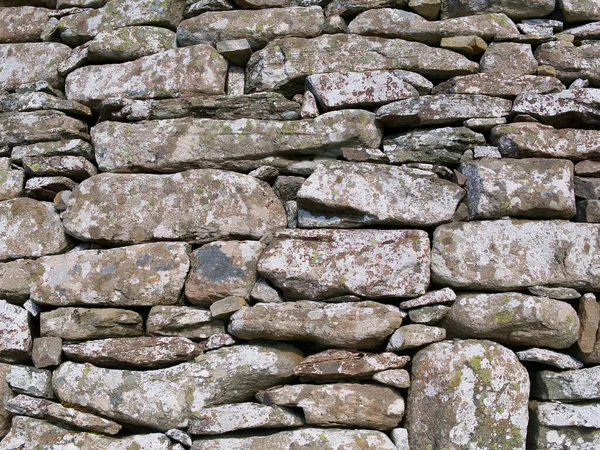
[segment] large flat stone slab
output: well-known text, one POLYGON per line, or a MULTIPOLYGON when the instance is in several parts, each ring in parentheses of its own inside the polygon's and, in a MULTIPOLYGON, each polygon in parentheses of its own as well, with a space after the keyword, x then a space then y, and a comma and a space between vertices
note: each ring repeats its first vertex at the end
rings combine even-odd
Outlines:
POLYGON ((284 38, 253 54, 247 66, 246 75, 246 90, 250 92, 259 91, 277 91, 289 95, 303 92, 305 78, 310 74, 345 71, 362 72, 370 70, 400 69, 412 71, 428 77, 447 79, 454 76, 478 72, 478 65, 459 54, 448 50, 432 48, 420 43, 354 35, 339 34, 323 36, 311 39, 297 38, 284 38), (422 54, 427 54, 428 58, 422 58, 422 54))
POLYGON ((19 146, 47 141, 57 141, 63 139, 83 139, 90 140, 87 131, 87 124, 80 120, 71 117, 61 112, 55 111, 34 111, 32 112, 0 113, 0 146, 19 146))
POLYGON ((334 228, 370 225, 419 226, 429 226, 450 221, 464 195, 464 190, 454 183, 431 174, 416 174, 402 167, 363 163, 344 163, 340 162, 319 166, 303 184, 297 195, 299 222, 300 227, 320 227, 322 220, 329 221, 328 225, 334 228))
POLYGON ((497 14, 475 15, 467 17, 435 21, 427 21, 416 15, 407 13, 403 10, 382 8, 370 10, 361 14, 349 24, 349 32, 354 34, 404 39, 411 41, 417 41, 430 45, 439 46, 442 38, 464 35, 474 35, 488 41, 505 36, 513 35, 518 33, 515 25, 505 14, 497 14))
POLYGON ((55 391, 60 400, 121 422, 163 430, 187 426, 193 413, 206 407, 221 404, 248 401, 260 390, 287 382, 293 375, 293 368, 302 358, 302 354, 293 347, 283 344, 261 344, 257 345, 241 345, 208 352, 192 363, 183 363, 170 368, 146 371, 130 371, 98 368, 92 365, 67 362, 54 371, 53 383, 55 391))
POLYGON ((483 448, 505 447, 524 450, 528 419, 529 375, 514 354, 506 348, 490 341, 466 340, 462 341, 447 341, 430 345, 416 354, 412 362, 411 383, 408 395, 406 422, 411 448, 419 449, 434 448, 463 449, 472 446, 483 448))
POLYGON ((321 299, 349 294, 373 298, 398 297, 414 297, 425 293, 429 283, 429 241, 425 232, 417 230, 292 230, 277 233, 259 260, 258 272, 282 290, 286 299, 321 299))
POLYGON ((54 209, 52 204, 23 197, 0 202, 0 261, 22 258, 29 258, 64 252, 68 247, 68 242, 62 226, 60 218, 54 209))
POLYGON ((198 45, 193 47, 173 49, 140 58, 134 61, 118 64, 108 64, 83 67, 72 72, 66 77, 65 92, 68 98, 95 108, 99 106, 101 101, 113 97, 123 97, 137 99, 165 98, 199 94, 217 95, 224 94, 225 83, 227 72, 227 61, 208 45, 198 45))
POLYGON ((179 240, 198 243, 227 238, 242 238, 260 239, 267 231, 285 227, 286 218, 283 206, 270 187, 250 176, 231 172, 207 169, 203 170, 192 170, 172 175, 130 174, 101 174, 85 180, 74 190, 69 200, 67 209, 63 216, 63 224, 67 232, 81 240, 120 244, 140 243, 153 240, 179 240))
POLYGON ((600 286, 600 265, 599 242, 600 226, 593 224, 574 223, 565 221, 533 221, 499 220, 495 221, 476 222, 441 225, 434 232, 431 263, 432 279, 443 284, 471 289, 496 290, 508 290, 540 285, 590 290, 595 292, 600 286))
POLYGON ((553 11, 555 7, 555 0, 535 0, 525 3, 508 0, 489 0, 485 2, 481 2, 476 0, 441 0, 441 18, 469 16, 477 14, 490 13, 504 13, 513 19, 518 19, 542 17, 547 15, 553 11))
POLYGON ((0 31, 0 44, 9 43, 14 43, 37 42, 42 40, 40 36, 50 16, 50 10, 45 8, 41 8, 29 6, 21 6, 19 7, 4 7, 0 9, 0 21, 3 25, 0 31))
POLYGON ((86 250, 38 259, 34 279, 31 286, 31 299, 38 304, 58 306, 139 306, 172 305, 178 304, 190 265, 188 253, 190 247, 181 243, 150 243, 121 248, 102 250, 86 250))
POLYGON ((567 160, 547 159, 538 158, 516 159, 503 158, 501 159, 485 158, 477 161, 462 163, 458 169, 466 178, 466 202, 471 218, 481 219, 501 218, 507 216, 520 218, 557 219, 572 219, 575 215, 575 205, 573 163, 567 160))
POLYGON ((493 129, 490 137, 493 144, 497 146, 503 157, 518 158, 563 158, 575 161, 600 158, 600 130, 583 130, 570 128, 558 129, 543 124, 522 122, 500 125, 493 129))
POLYGON ((84 10, 78 13, 63 17, 59 24, 59 28, 61 40, 71 46, 78 46, 92 39, 101 32, 134 25, 152 25, 166 27, 174 30, 182 19, 185 2, 174 0, 168 0, 161 2, 150 0, 110 0, 102 8, 84 10))
POLYGON ((559 40, 542 44, 536 49, 535 56, 540 65, 548 65, 554 67, 557 78, 565 84, 569 84, 578 79, 588 79, 592 86, 600 87, 600 61, 597 57, 600 47, 600 42, 592 40, 583 41, 578 47, 568 41, 559 40))
POLYGON ((10 450, 18 448, 28 449, 43 448, 76 448, 82 450, 131 450, 135 449, 154 450, 169 450, 171 441, 164 434, 158 433, 141 434, 118 438, 104 436, 94 433, 75 431, 52 424, 46 421, 28 417, 18 416, 13 419, 11 431, 0 443, 0 450, 10 450))
POLYGON ((379 148, 383 131, 375 122, 375 115, 366 111, 352 110, 327 113, 311 120, 273 121, 251 119, 221 120, 186 118, 145 122, 134 124, 107 121, 95 126, 92 131, 97 161, 101 170, 118 172, 135 171, 171 172, 196 168, 251 169, 261 166, 261 159, 272 157, 291 157, 308 155, 329 156, 341 156, 343 148, 379 148))
POLYGON ((259 303, 251 307, 245 307, 236 312, 231 318, 228 330, 232 335, 243 339, 294 340, 314 343, 320 346, 356 349, 373 349, 378 347, 401 325, 402 317, 399 310, 395 307, 374 302, 328 303, 308 301, 281 303, 259 303))
POLYGON ((44 42, 45 43, 24 43, 0 44, 0 64, 3 69, 0 73, 0 89, 13 90, 21 84, 30 83, 42 80, 47 82, 54 87, 60 88, 63 80, 58 71, 59 64, 71 54, 71 49, 64 44, 44 42))
POLYGON ((501 293, 497 294, 460 294, 442 321, 441 326, 445 328, 449 337, 488 339, 508 345, 537 346, 553 348, 569 348, 577 339, 579 328, 579 321, 575 310, 568 302, 516 293, 501 293))
POLYGON ((177 35, 179 46, 185 46, 203 44, 215 46, 217 42, 229 40, 246 39, 253 50, 259 49, 276 39, 288 37, 312 38, 321 35, 325 18, 321 7, 317 6, 250 10, 237 10, 231 11, 209 12, 182 21, 177 28, 177 35))

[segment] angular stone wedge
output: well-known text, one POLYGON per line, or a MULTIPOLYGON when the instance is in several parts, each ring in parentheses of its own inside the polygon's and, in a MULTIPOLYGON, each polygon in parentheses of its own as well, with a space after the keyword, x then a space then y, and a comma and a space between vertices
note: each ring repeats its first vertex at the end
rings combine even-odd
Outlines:
POLYGON ((282 204, 268 185, 249 176, 231 172, 207 169, 203 170, 192 170, 172 175, 130 174, 100 174, 82 182, 73 192, 69 200, 67 210, 63 216, 63 224, 67 232, 81 240, 117 244, 132 244, 155 240, 178 240, 199 243, 226 238, 246 238, 259 239, 268 231, 285 227, 286 217, 282 204))

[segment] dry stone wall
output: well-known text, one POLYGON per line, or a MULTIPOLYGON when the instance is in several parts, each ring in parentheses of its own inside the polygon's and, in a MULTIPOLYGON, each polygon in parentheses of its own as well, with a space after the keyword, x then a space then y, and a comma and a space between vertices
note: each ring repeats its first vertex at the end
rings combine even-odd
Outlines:
POLYGON ((0 0, 0 450, 592 450, 600 448, 600 185, 600 0, 101 0, 0 0))

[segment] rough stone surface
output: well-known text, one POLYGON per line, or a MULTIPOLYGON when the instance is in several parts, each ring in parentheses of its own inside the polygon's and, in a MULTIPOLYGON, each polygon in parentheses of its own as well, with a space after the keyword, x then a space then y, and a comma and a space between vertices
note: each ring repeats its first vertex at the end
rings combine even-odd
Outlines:
POLYGON ((567 371, 556 372, 548 370, 537 372, 535 379, 532 382, 532 397, 544 400, 553 400, 565 402, 587 400, 595 400, 600 399, 600 366, 567 371))
POLYGON ((373 375, 373 380, 386 385, 401 389, 410 387, 410 377, 409 372, 403 369, 393 369, 380 372, 373 375))
POLYGON ((400 351, 430 344, 434 342, 443 341, 446 337, 446 330, 442 328, 418 324, 410 324, 398 328, 391 336, 386 348, 386 351, 400 351))
POLYGON ((276 39, 289 37, 311 38, 321 35, 324 22, 323 10, 317 6, 297 7, 264 9, 252 11, 243 10, 216 12, 210 12, 182 21, 179 25, 177 31, 177 38, 180 46, 206 44, 214 46, 221 41, 240 39, 247 39, 253 50, 259 49, 276 39))
POLYGON ((258 267, 259 273, 281 290, 287 299, 321 299, 349 294, 370 298, 401 297, 411 297, 424 294, 429 283, 429 244, 426 234, 421 231, 325 230, 291 230, 278 233, 262 255, 258 267), (385 274, 384 280, 376 274, 385 274))
POLYGON ((545 65, 553 67, 556 73, 556 77, 565 84, 569 84, 578 79, 587 79, 593 87, 600 87, 600 63, 597 57, 598 51, 600 47, 600 42, 591 40, 582 42, 581 46, 575 46, 572 42, 568 42, 563 40, 545 43, 541 45, 536 49, 535 56, 540 66, 545 65))
POLYGON ((516 289, 534 285, 545 285, 597 290, 600 283, 600 270, 596 247, 600 230, 596 225, 578 224, 562 221, 522 221, 501 220, 494 221, 448 224, 439 227, 434 231, 431 268, 433 280, 456 287, 467 287, 471 289, 502 290, 516 289), (467 239, 471 242, 471 246, 461 246, 467 239), (532 247, 536 249, 535 253, 529 252, 532 247))
POLYGON ((526 289, 533 295, 544 297, 547 297, 560 300, 569 300, 581 298, 581 294, 577 290, 570 288, 553 287, 539 286, 531 286, 526 289))
POLYGON ((571 219, 575 214, 575 203, 573 169, 573 163, 567 160, 543 159, 507 159, 485 158, 481 160, 461 164, 458 169, 466 178, 466 202, 472 219, 488 219, 505 217, 571 219))
POLYGON ((69 74, 66 80, 65 91, 68 98, 92 107, 97 108, 102 100, 112 97, 122 97, 136 99, 170 98, 183 95, 206 94, 213 95, 224 94, 225 82, 227 71, 227 61, 208 45, 199 45, 194 47, 173 49, 140 58, 136 60, 116 65, 112 64, 82 67, 69 74))
POLYGON ((87 59, 91 62, 100 63, 115 62, 122 62, 134 60, 146 56, 176 48, 176 37, 175 33, 167 29, 151 26, 136 26, 132 27, 124 27, 114 30, 101 32, 94 39, 87 48, 87 59))
POLYGON ((0 432, 0 436, 4 437, 9 431, 11 426, 12 415, 5 409, 7 403, 14 395, 10 387, 6 381, 6 375, 10 366, 7 364, 0 364, 0 432))
POLYGON ((392 164, 398 164, 414 162, 453 165, 458 163, 465 151, 472 149, 477 145, 485 145, 485 136, 463 127, 444 127, 420 130, 413 130, 398 134, 393 134, 384 138, 383 143, 383 149, 392 164))
POLYGON ((285 227, 286 219, 283 207, 269 186, 246 175, 216 170, 191 170, 173 175, 131 174, 100 174, 82 182, 73 192, 69 200, 67 210, 63 216, 63 224, 67 232, 80 240, 124 244, 140 243, 152 240, 182 240, 199 243, 226 238, 261 238, 267 231, 285 227))
POLYGON ((585 200, 577 202, 577 221, 581 222, 596 223, 600 223, 600 200, 585 200))
POLYGON ((292 157, 301 155, 340 156, 342 148, 378 148, 381 142, 382 130, 375 122, 374 114, 364 111, 353 110, 333 112, 318 117, 312 120, 292 121, 245 119, 232 120, 190 119, 174 119, 131 124, 115 122, 104 122, 93 128, 93 139, 99 167, 104 171, 153 171, 168 172, 186 170, 190 168, 219 168, 237 170, 253 169, 263 165, 266 157, 292 157))
POLYGON ((406 421, 411 448, 445 448, 457 450, 473 444, 479 448, 508 447, 512 449, 524 449, 528 415, 527 406, 529 390, 529 376, 516 357, 510 350, 489 341, 466 340, 462 341, 435 343, 417 353, 412 361, 412 377, 408 397, 406 421))
POLYGON ((282 303, 259 303, 252 307, 243 308, 231 317, 228 332, 235 336, 244 339, 293 340, 315 343, 316 345, 355 349, 373 349, 380 346, 402 322, 402 316, 397 308, 373 302, 341 303, 330 304, 311 301, 282 303))
POLYGON ((33 339, 32 358, 33 363, 36 368, 45 368, 57 366, 61 363, 62 355, 62 339, 58 337, 41 337, 33 339))
POLYGON ((536 75, 538 64, 532 52, 531 45, 512 42, 500 42, 491 44, 483 55, 480 62, 481 72, 486 73, 495 73, 512 75, 516 76, 529 75, 536 75))
POLYGON ((4 300, 0 300, 0 327, 3 331, 0 337, 0 361, 7 362, 16 362, 26 360, 31 353, 32 345, 32 335, 29 327, 27 311, 19 306, 10 304, 4 300))
POLYGON ((539 348, 530 348, 532 349, 523 350, 516 353, 520 361, 523 361, 539 363, 553 366, 562 369, 578 369, 582 368, 584 364, 571 356, 550 350, 539 348))
POLYGON ((80 156, 63 156, 41 157, 24 157, 22 161, 26 173, 29 177, 50 176, 63 176, 68 177, 78 182, 97 174, 97 168, 85 158, 80 156))
POLYGON ((504 99, 481 95, 456 94, 452 95, 441 94, 436 96, 425 96, 394 102, 379 108, 376 113, 378 119, 387 127, 403 127, 453 125, 460 125, 465 119, 476 118, 492 118, 509 116, 513 102, 504 99))
POLYGON ((363 12, 371 9, 388 8, 396 8, 405 9, 408 5, 408 0, 334 0, 328 4, 325 10, 325 14, 327 17, 340 16, 348 20, 363 12))
POLYGON ((171 441, 164 435, 159 433, 141 434, 118 438, 108 437, 96 434, 76 431, 54 425, 46 421, 27 417, 18 416, 13 419, 13 423, 10 433, 0 443, 0 450, 9 450, 21 448, 28 448, 33 449, 41 445, 48 448, 76 448, 80 450, 104 450, 109 448, 113 450, 131 450, 135 449, 154 450, 169 450, 171 441))
POLYGON ((340 34, 323 36, 311 39, 297 38, 284 38, 253 54, 248 64, 246 72, 246 88, 248 92, 261 91, 276 91, 291 95, 302 92, 305 79, 309 74, 346 71, 359 72, 374 70, 399 69, 413 71, 425 76, 437 78, 447 78, 476 72, 478 68, 476 63, 471 62, 463 56, 447 50, 428 47, 420 43, 361 36, 340 34), (425 60, 418 56, 424 53, 429 57, 425 60))
POLYGON ((12 166, 9 158, 0 158, 0 201, 7 200, 21 196, 23 191, 23 185, 25 177, 24 171, 17 167, 12 166))
POLYGON ((415 175, 405 168, 364 163, 332 163, 317 168, 298 191, 299 223, 302 227, 312 227, 311 218, 318 227, 322 215, 329 226, 338 227, 378 224, 402 226, 428 226, 450 221, 465 192, 460 187, 453 183, 428 174, 424 175, 415 175))
MULTIPOLYGON (((37 177, 28 179, 25 185, 25 194, 29 197, 42 201, 53 201, 58 193, 62 191, 65 192, 69 192, 77 186, 77 183, 69 178, 61 176, 59 177, 37 177)), ((60 210, 60 209, 55 206, 55 209, 60 210)))
POLYGON ((588 354, 592 352, 595 346, 597 333, 600 321, 600 305, 597 301, 595 295, 589 293, 582 296, 579 302, 578 314, 580 323, 579 334, 577 341, 578 346, 582 353, 588 354))
POLYGON ((46 398, 50 399, 54 398, 54 394, 52 386, 52 372, 48 370, 44 370, 22 365, 11 365, 7 373, 6 378, 7 382, 15 393, 20 393, 38 397, 46 398))
POLYGON ((146 328, 148 336, 176 336, 188 338, 194 340, 210 338, 213 335, 223 333, 225 329, 223 321, 214 319, 209 311, 201 308, 185 306, 156 306, 151 309, 147 319, 146 328))
POLYGON ((58 306, 86 305, 91 306, 145 306, 177 304, 179 300, 190 265, 188 256, 189 246, 178 243, 153 243, 115 249, 80 251, 39 259, 31 289, 31 299, 39 304, 58 306))
POLYGON ((291 406, 302 408, 306 423, 310 425, 329 426, 349 426, 359 428, 369 428, 381 430, 388 430, 397 427, 404 414, 404 400, 397 392, 388 387, 364 384, 338 383, 322 385, 290 385, 271 389, 257 394, 257 398, 262 402, 268 405, 291 406))
POLYGON ((12 148, 11 156, 11 160, 16 163, 21 163, 24 157, 43 156, 49 157, 56 156, 64 156, 68 155, 77 156, 84 156, 89 160, 93 158, 93 150, 91 145, 86 141, 79 139, 68 139, 66 140, 34 143, 34 144, 16 146, 12 148))
POLYGON ((463 36, 445 37, 440 40, 440 47, 455 51, 465 55, 465 56, 470 57, 483 53, 487 48, 487 42, 478 36, 472 35, 470 36, 463 36))
POLYGON ((0 32, 0 44, 26 42, 32 42, 41 41, 40 36, 49 18, 50 10, 43 8, 38 8, 30 6, 23 6, 19 7, 3 7, 0 11, 0 23, 4 24, 0 32))
POLYGON ((87 125, 83 122, 56 111, 36 111, 34 112, 4 113, 0 113, 0 145, 18 146, 28 144, 44 141, 54 141, 63 139, 78 138, 89 139, 87 132, 87 125))
POLYGON ((578 22, 585 21, 600 20, 600 2, 597 0, 560 0, 557 2, 565 18, 566 22, 578 22))
POLYGON ((430 291, 423 295, 414 299, 404 301, 399 304, 399 308, 406 309, 422 306, 431 305, 435 305, 441 303, 447 303, 452 302, 456 299, 456 295, 454 291, 450 288, 447 287, 439 290, 430 291))
POLYGON ((210 311, 212 316, 218 319, 227 319, 237 311, 243 307, 248 305, 246 301, 243 297, 230 296, 216 301, 210 305, 210 311))
POLYGON ((509 345, 537 346, 555 348, 568 348, 576 341, 579 329, 579 321, 575 309, 566 302, 516 293, 501 293, 497 294, 460 294, 443 320, 442 325, 451 337, 489 339, 509 345))
POLYGON ((170 368, 146 371, 128 371, 98 368, 91 365, 68 362, 62 364, 54 373, 53 384, 59 399, 121 422, 164 430, 187 426, 190 418, 195 412, 209 406, 221 404, 248 401, 259 390, 284 383, 292 377, 294 367, 302 358, 302 354, 293 347, 283 344, 263 344, 259 345, 242 345, 215 350, 200 357, 194 363, 183 363, 170 368))
POLYGON ((280 432, 266 436, 232 437, 198 440, 193 443, 191 450, 225 450, 233 448, 255 448, 260 449, 289 448, 299 442, 308 447, 312 445, 322 450, 347 450, 351 449, 370 450, 397 450, 392 441, 382 432, 370 430, 327 429, 319 428, 303 428, 298 430, 280 432))
POLYGON ((535 17, 543 17, 553 11, 555 4, 555 0, 534 0, 526 3, 516 2, 509 0, 493 0, 482 3, 475 0, 442 0, 441 13, 441 18, 457 17, 494 12, 502 12, 514 19, 521 19, 535 17))
POLYGON ((55 110, 79 116, 87 117, 91 116, 91 112, 88 107, 77 102, 67 100, 45 92, 15 92, 17 93, 0 96, 0 112, 21 112, 41 110, 55 110))
POLYGON ((232 431, 256 428, 282 428, 303 426, 304 422, 301 414, 290 409, 277 406, 269 406, 261 404, 248 402, 229 405, 216 406, 196 411, 187 431, 193 435, 216 435, 232 431))
POLYGON ((0 88, 4 89, 11 90, 22 84, 43 80, 55 87, 60 87, 62 79, 58 71, 58 66, 62 61, 68 57, 71 51, 69 47, 60 43, 16 43, 12 44, 0 44, 0 62, 3 68, 0 72, 0 88))
POLYGON ((0 261, 25 257, 33 257, 62 252, 67 249, 68 243, 61 225, 60 219, 54 210, 51 204, 26 198, 19 198, 0 202, 0 261))
POLYGON ((34 263, 30 260, 21 259, 4 263, 0 263, 0 298, 12 303, 22 304, 29 299, 29 285, 34 263))
POLYGON ((52 311, 40 313, 40 332, 42 337, 58 337, 69 340, 79 340, 118 337, 135 337, 143 335, 143 320, 140 314, 133 311, 107 308, 99 309, 73 308, 59 308, 52 311))
POLYGON ((450 310, 450 306, 440 305, 432 305, 410 310, 408 314, 411 322, 416 323, 429 325, 434 324, 440 321, 448 312, 450 310))

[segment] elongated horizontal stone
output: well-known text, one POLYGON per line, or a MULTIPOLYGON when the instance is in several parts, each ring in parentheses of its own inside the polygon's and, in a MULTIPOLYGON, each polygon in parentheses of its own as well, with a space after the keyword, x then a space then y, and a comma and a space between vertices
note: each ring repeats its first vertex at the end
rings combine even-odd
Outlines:
POLYGON ((386 8, 393 8, 406 9, 408 5, 408 0, 334 0, 328 4, 325 10, 325 14, 327 17, 336 16, 340 16, 347 20, 351 19, 360 13, 371 9, 386 8))
POLYGON ((217 42, 229 40, 246 39, 254 50, 260 49, 275 39, 290 37, 312 38, 321 35, 324 22, 323 10, 318 6, 251 10, 242 10, 205 13, 182 21, 177 28, 177 38, 180 46, 203 44, 215 46, 217 42))
POLYGON ((52 372, 49 370, 43 370, 24 365, 11 365, 6 376, 6 381, 14 392, 50 399, 54 398, 54 393, 52 387, 52 372))
POLYGON ((59 24, 60 37, 62 41, 72 46, 78 46, 93 38, 101 32, 133 25, 152 25, 175 29, 182 18, 185 5, 183 1, 169 0, 157 3, 151 0, 111 0, 99 9, 88 9, 81 12, 63 17, 59 24))
POLYGON ((37 111, 33 112, 0 113, 0 146, 17 146, 44 141, 55 141, 63 139, 89 139, 86 123, 56 111, 37 111))
POLYGON ((27 92, 23 93, 16 93, 0 96, 0 112, 22 112, 44 110, 55 110, 79 116, 87 117, 91 116, 91 112, 88 107, 79 103, 70 100, 66 100, 44 92, 27 92))
POLYGON ((600 20, 600 2, 597 0, 560 0, 558 4, 567 22, 580 22, 585 21, 600 20))
POLYGON ((82 182, 73 192, 69 200, 67 210, 63 216, 63 225, 68 233, 84 241, 108 242, 114 244, 127 244, 140 243, 152 240, 180 240, 199 243, 226 238, 244 238, 259 239, 268 231, 285 227, 286 218, 283 206, 269 186, 249 176, 231 172, 206 169, 208 170, 192 170, 172 175, 128 174, 100 174, 82 182))
POLYGON ((374 349, 381 345, 402 322, 402 317, 398 309, 392 306, 371 302, 341 303, 331 304, 309 301, 285 303, 259 303, 252 307, 242 308, 231 317, 228 330, 232 335, 244 339, 295 340, 314 343, 321 346, 360 349, 374 349))
POLYGON ((538 346, 554 348, 569 348, 577 339, 580 324, 575 309, 568 303, 543 297, 530 296, 517 293, 502 293, 500 294, 464 294, 459 296, 441 323, 450 337, 489 339, 508 345, 538 346))
POLYGON ((59 43, 26 43, 0 44, 0 64, 3 69, 0 73, 0 89, 13 90, 19 85, 41 80, 46 81, 53 87, 60 88, 63 80, 58 71, 59 64, 70 55, 71 49, 66 45, 59 43))
POLYGON ((141 337, 137 338, 119 338, 90 341, 78 344, 69 344, 62 347, 67 358, 72 361, 92 363, 97 366, 120 368, 137 368, 146 369, 164 367, 172 365, 192 359, 198 353, 195 344, 187 338, 177 337, 141 337))
POLYGON ((177 336, 192 339, 206 339, 213 335, 224 333, 225 329, 223 320, 215 320, 209 311, 201 308, 185 306, 156 306, 151 309, 147 319, 146 328, 147 334, 151 336, 177 336))
POLYGON ((77 308, 68 307, 40 313, 40 333, 42 337, 58 337, 68 340, 78 340, 123 337, 135 337, 143 335, 143 320, 140 314, 129 310, 106 308, 99 309, 77 308))
POLYGON ((67 238, 62 227, 60 218, 50 203, 42 202, 27 198, 18 198, 0 202, 0 261, 12 259, 35 257, 59 253, 67 249, 68 245, 67 238))
POLYGON ((356 107, 361 108, 370 108, 394 101, 412 97, 418 97, 419 91, 407 81, 395 75, 393 71, 369 71, 367 72, 344 72, 309 75, 306 80, 307 89, 313 94, 323 110, 328 111, 336 109, 356 107))
POLYGON ((31 286, 31 299, 38 304, 58 306, 94 305, 101 306, 137 306, 174 305, 178 303, 190 265, 188 253, 190 246, 180 243, 150 243, 121 248, 102 250, 86 250, 38 259, 34 279, 31 286))
POLYGON ((558 79, 548 76, 525 75, 517 76, 499 73, 480 73, 478 74, 468 75, 455 77, 445 82, 439 84, 432 89, 432 94, 473 94, 493 96, 507 98, 513 98, 524 92, 529 92, 543 94, 559 92, 566 88, 558 79))
POLYGON ((516 3, 510 0, 490 0, 484 3, 474 0, 441 0, 441 18, 458 17, 491 12, 502 12, 514 19, 520 19, 546 16, 554 10, 555 4, 555 0, 535 0, 525 3, 518 2, 516 3))
POLYGON ((463 189, 450 181, 441 179, 436 176, 414 174, 404 168, 377 164, 359 163, 334 163, 318 167, 304 183, 298 192, 297 199, 299 210, 299 226, 304 227, 311 227, 310 220, 304 220, 303 210, 314 217, 323 216, 332 220, 332 227, 342 227, 379 224, 402 226, 429 226, 450 221, 459 203, 464 195, 463 189))
POLYGON ((80 429, 113 435, 118 433, 122 427, 118 423, 87 413, 79 411, 45 399, 31 397, 24 395, 20 395, 10 400, 7 405, 8 411, 14 414, 23 415, 40 419, 45 419, 62 425, 73 426, 80 429))
POLYGON ((594 429, 587 429, 579 427, 554 427, 538 426, 532 425, 531 429, 528 433, 528 440, 531 444, 532 448, 539 449, 557 448, 567 450, 586 450, 595 449, 600 446, 600 430, 594 429))
POLYGON ((339 34, 323 36, 311 39, 295 38, 282 39, 253 54, 247 66, 246 75, 246 88, 247 92, 262 91, 277 91, 289 95, 303 92, 304 83, 306 76, 317 73, 346 71, 361 72, 372 70, 401 69, 413 71, 425 76, 435 78, 444 78, 478 72, 478 65, 463 56, 448 50, 427 47, 423 44, 399 40, 392 40, 354 35, 339 34), (418 55, 428 54, 428 58, 423 58, 418 55))
POLYGON ((485 158, 481 160, 461 164, 458 169, 466 178, 466 202, 471 218, 498 218, 506 216, 524 218, 571 219, 575 214, 575 206, 573 162, 566 160, 543 159, 539 158, 517 159, 504 158, 500 159, 485 158))
POLYGON ((275 388, 256 394, 259 400, 268 405, 291 406, 302 408, 306 422, 310 425, 329 426, 348 426, 358 428, 369 428, 381 430, 388 430, 397 427, 404 414, 404 401, 400 394, 390 388, 377 385, 350 383, 337 383, 321 385, 289 385, 275 388))
POLYGON ((41 41, 40 36, 50 16, 50 10, 44 8, 40 8, 29 6, 22 6, 18 7, 4 7, 0 9, 0 21, 3 25, 0 31, 0 44, 8 43, 31 42, 41 41))
POLYGON ((539 64, 551 66, 555 69, 556 77, 565 84, 569 84, 578 79, 587 79, 593 87, 600 87, 600 62, 597 57, 600 47, 600 42, 592 40, 583 41, 581 45, 576 46, 572 43, 561 40, 553 42, 543 43, 536 49, 535 56, 539 64))
POLYGON ((227 120, 195 119, 173 119, 132 124, 107 121, 95 126, 92 131, 96 156, 100 169, 104 171, 153 171, 168 172, 185 170, 191 168, 222 168, 226 169, 255 168, 262 165, 261 160, 270 157, 290 157, 302 155, 340 156, 343 148, 378 148, 381 142, 382 130, 375 122, 374 114, 366 111, 352 110, 325 114, 311 120, 295 121, 270 121, 250 119, 227 120))
POLYGON ((439 46, 442 38, 463 35, 474 35, 488 41, 501 37, 518 33, 516 26, 505 14, 497 14, 475 15, 467 17, 436 21, 426 21, 417 16, 405 12, 401 10, 384 8, 370 10, 361 14, 349 24, 349 32, 354 34, 404 39, 411 41, 416 41, 435 46, 439 46))
POLYGON ((198 94, 218 95, 224 93, 228 62, 211 47, 206 45, 198 45, 193 47, 169 50, 121 64, 109 64, 83 67, 72 72, 66 77, 65 92, 69 99, 77 101, 93 108, 97 108, 102 100, 113 97, 122 97, 138 99, 164 98, 198 94))
POLYGON ((29 177, 48 176, 64 176, 76 181, 81 181, 98 173, 96 167, 84 157, 78 156, 55 156, 49 157, 35 156, 33 157, 23 157, 22 162, 26 173, 29 177))
POLYGON ((11 161, 21 164, 24 157, 39 156, 59 156, 64 155, 79 156, 83 156, 89 160, 93 159, 93 149, 89 143, 80 139, 68 139, 68 140, 41 142, 13 147, 11 153, 11 161))
POLYGON ((535 417, 534 419, 538 424, 551 427, 571 427, 600 428, 600 403, 595 403, 579 405, 545 402, 531 402, 530 407, 535 417))
POLYGON ((532 348, 516 352, 518 360, 539 363, 556 367, 560 369, 581 369, 584 365, 582 362, 566 354, 554 351, 540 348, 532 348))
POLYGON ((29 326, 28 314, 27 311, 19 306, 10 304, 4 300, 0 300, 0 327, 3 331, 0 337, 0 361, 7 362, 17 362, 26 360, 31 353, 33 340, 29 326))
POLYGON ((28 448, 33 449, 41 444, 51 448, 65 448, 71 444, 76 448, 82 450, 130 450, 134 449, 155 450, 169 450, 171 441, 163 434, 155 433, 134 435, 120 438, 114 438, 86 432, 75 431, 52 424, 46 421, 27 417, 17 416, 13 420, 10 432, 0 443, 0 450, 8 450, 16 448, 28 448))
POLYGON ((532 384, 532 396, 542 400, 553 400, 566 402, 588 400, 595 400, 600 399, 600 366, 595 366, 576 370, 555 372, 547 370, 537 372, 532 384))
POLYGON ((164 51, 176 48, 176 36, 174 32, 164 28, 152 26, 133 26, 119 28, 115 30, 105 31, 97 35, 87 48, 87 57, 88 61, 99 63, 129 61, 164 51))
POLYGON ((376 112, 376 117, 387 127, 408 127, 434 125, 460 125, 465 119, 506 117, 511 113, 512 104, 510 100, 481 95, 456 94, 452 95, 441 94, 434 96, 425 96, 394 102, 379 108, 376 112))
POLYGON ((286 299, 321 299, 349 294, 373 298, 398 297, 412 297, 426 293, 429 282, 429 241, 425 232, 417 230, 406 231, 398 230, 292 230, 276 234, 259 261, 258 269, 260 274, 282 290, 286 299))
POLYGON ((265 436, 231 437, 198 440, 193 443, 191 450, 226 450, 233 447, 242 448, 273 449, 278 447, 285 448, 292 448, 300 441, 306 446, 313 445, 321 450, 359 449, 364 450, 398 450, 393 442, 382 432, 372 430, 305 428, 291 431, 284 431, 265 436))
POLYGON ((107 102, 113 102, 112 98, 102 104, 101 111, 101 119, 131 121, 169 119, 188 117, 230 120, 245 118, 268 120, 294 120, 300 118, 300 106, 297 102, 289 100, 279 93, 260 92, 246 95, 207 95, 173 99, 153 100, 142 100, 118 99, 116 104, 106 105, 107 102), (103 112, 107 116, 102 116, 103 112))
POLYGON ((206 408, 196 411, 188 429, 189 433, 195 435, 214 435, 226 433, 231 431, 255 428, 282 428, 303 426, 304 422, 301 414, 290 409, 277 406, 269 406, 257 403, 247 402, 206 408))
POLYGON ((600 255, 598 251, 600 226, 592 224, 582 224, 563 221, 533 221, 499 220, 491 221, 450 224, 440 226, 434 231, 431 263, 432 279, 442 284, 472 289, 499 290, 517 289, 537 285, 567 287, 596 291, 600 286, 600 255))
POLYGON ((200 357, 194 363, 183 363, 170 368, 146 371, 129 371, 98 368, 93 365, 65 362, 55 370, 53 380, 55 390, 60 400, 116 420, 120 422, 163 430, 187 426, 194 412, 209 406, 221 404, 248 401, 260 390, 284 383, 292 378, 294 365, 302 358, 302 354, 293 347, 283 344, 262 344, 258 345, 241 345, 212 351, 200 357))

